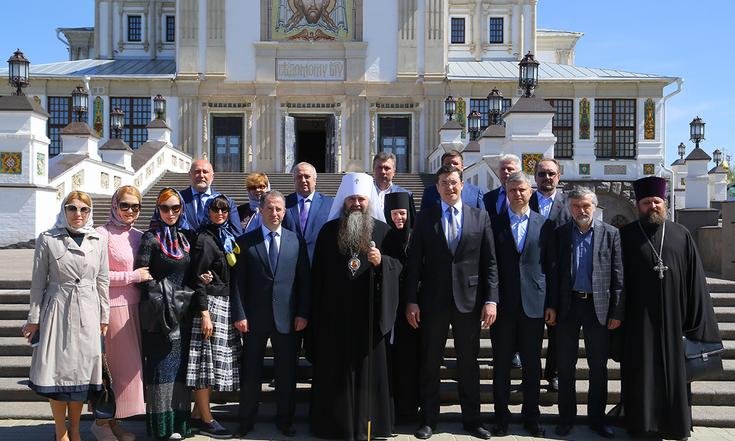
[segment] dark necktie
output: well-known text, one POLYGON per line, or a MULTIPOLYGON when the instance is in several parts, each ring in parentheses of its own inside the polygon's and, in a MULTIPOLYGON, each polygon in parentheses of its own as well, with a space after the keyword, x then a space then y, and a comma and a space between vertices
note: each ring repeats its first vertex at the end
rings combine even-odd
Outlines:
POLYGON ((196 196, 196 212, 197 218, 200 222, 201 221, 206 217, 204 214, 204 206, 203 199, 204 193, 197 193, 196 196))
POLYGON ((300 225, 302 234, 306 233, 305 232, 305 228, 307 223, 310 203, 311 201, 307 199, 300 199, 300 215, 299 213, 300 221, 300 225), (309 203, 309 205, 306 204, 309 203))
POLYGON ((271 231, 269 234, 270 238, 269 253, 268 253, 270 265, 273 273, 275 273, 277 265, 279 251, 278 246, 276 240, 278 233, 271 231))

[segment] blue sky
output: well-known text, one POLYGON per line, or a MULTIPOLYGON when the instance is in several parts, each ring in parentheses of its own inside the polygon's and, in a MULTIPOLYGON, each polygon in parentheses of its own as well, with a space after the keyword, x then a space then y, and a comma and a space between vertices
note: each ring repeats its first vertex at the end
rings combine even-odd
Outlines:
MULTIPOLYGON (((727 134, 729 124, 735 123, 735 106, 731 103, 735 86, 735 58, 729 50, 735 42, 735 26, 732 21, 735 16, 735 0, 706 0, 698 2, 685 0, 538 0, 538 27, 576 31, 585 33, 576 47, 576 64, 591 67, 606 67, 685 78, 683 91, 669 100, 667 112, 667 165, 676 160, 676 146, 683 141, 687 146, 687 154, 693 147, 688 140, 688 124, 697 114, 706 121, 706 139, 700 146, 710 154, 716 148, 725 149, 735 157, 735 142, 727 134)), ((36 64, 67 60, 66 47, 56 37, 56 27, 94 26, 94 0, 30 0, 17 7, 3 7, 4 24, 0 29, 0 55, 6 60, 18 46, 36 64)))

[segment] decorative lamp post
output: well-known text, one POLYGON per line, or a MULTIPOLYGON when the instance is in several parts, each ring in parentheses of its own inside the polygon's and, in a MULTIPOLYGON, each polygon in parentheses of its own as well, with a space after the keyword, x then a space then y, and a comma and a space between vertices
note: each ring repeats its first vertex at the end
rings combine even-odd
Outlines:
POLYGON ((115 107, 111 112, 111 130, 113 134, 113 138, 120 138, 124 123, 124 112, 122 109, 115 107))
POLYGON ((524 97, 529 97, 533 96, 533 91, 538 84, 538 68, 540 64, 534 57, 530 50, 519 63, 519 87, 524 90, 524 97))
POLYGON ((456 99, 449 95, 445 100, 444 104, 445 106, 445 113, 449 118, 450 122, 452 120, 452 116, 456 113, 456 103, 457 103, 456 99))
POLYGON ((156 119, 164 119, 166 111, 166 100, 161 94, 157 94, 153 99, 154 105, 154 111, 156 115, 156 119))
POLYGON ((480 131, 480 124, 482 115, 476 110, 472 110, 467 117, 468 125, 468 130, 471 135, 471 140, 475 140, 480 131))
POLYGON ((87 90, 82 86, 77 86, 71 94, 72 96, 72 110, 75 116, 77 122, 82 122, 84 113, 88 112, 88 103, 89 99, 87 90))
POLYGON ((488 102, 489 124, 494 125, 500 124, 500 115, 502 111, 503 99, 503 95, 497 88, 493 88, 491 92, 488 94, 487 99, 488 102))
POLYGON ((695 143, 696 148, 699 148, 699 143, 705 139, 705 122, 698 116, 690 122, 690 140, 695 143))
POLYGON ((713 151, 713 160, 718 167, 721 162, 722 162, 722 154, 721 150, 717 149, 713 151))
POLYGON ((684 160, 683 159, 685 154, 686 147, 684 143, 683 142, 678 145, 677 150, 680 157, 680 159, 684 160))
POLYGON ((14 95, 21 96, 23 95, 22 88, 29 86, 29 68, 30 62, 18 48, 8 60, 8 83, 16 89, 14 95))

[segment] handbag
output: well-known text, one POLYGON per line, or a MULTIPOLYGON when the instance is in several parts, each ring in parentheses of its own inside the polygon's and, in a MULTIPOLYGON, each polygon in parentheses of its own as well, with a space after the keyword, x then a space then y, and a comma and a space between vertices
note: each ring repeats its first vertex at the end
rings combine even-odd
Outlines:
POLYGON ((170 341, 180 338, 179 325, 188 310, 194 291, 186 287, 177 287, 166 278, 153 282, 153 286, 148 291, 146 298, 142 299, 139 306, 140 320, 142 329, 148 332, 165 334, 170 341))
POLYGON ((102 372, 102 390, 98 391, 94 394, 92 410, 93 417, 100 420, 111 419, 115 418, 116 406, 115 396, 111 386, 112 380, 106 355, 103 341, 102 363, 103 361, 102 372))
POLYGON ((685 336, 683 337, 684 345, 686 374, 688 382, 706 379, 710 379, 719 376, 723 371, 722 356, 724 349, 722 342, 714 342, 714 343, 691 340, 685 336))

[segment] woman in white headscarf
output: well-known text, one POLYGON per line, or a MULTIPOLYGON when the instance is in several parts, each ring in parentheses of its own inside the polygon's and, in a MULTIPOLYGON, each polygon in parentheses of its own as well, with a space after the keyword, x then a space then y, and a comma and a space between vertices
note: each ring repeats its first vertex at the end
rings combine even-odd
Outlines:
POLYGON ((49 399, 55 423, 55 436, 57 441, 81 441, 79 427, 82 408, 89 392, 102 389, 101 335, 106 334, 109 312, 107 239, 96 232, 92 225, 92 201, 88 194, 74 190, 63 201, 56 223, 52 229, 40 234, 36 242, 28 319, 22 330, 24 336, 34 345, 29 380, 30 389, 49 399), (69 421, 68 430, 66 424, 67 414, 69 421))

